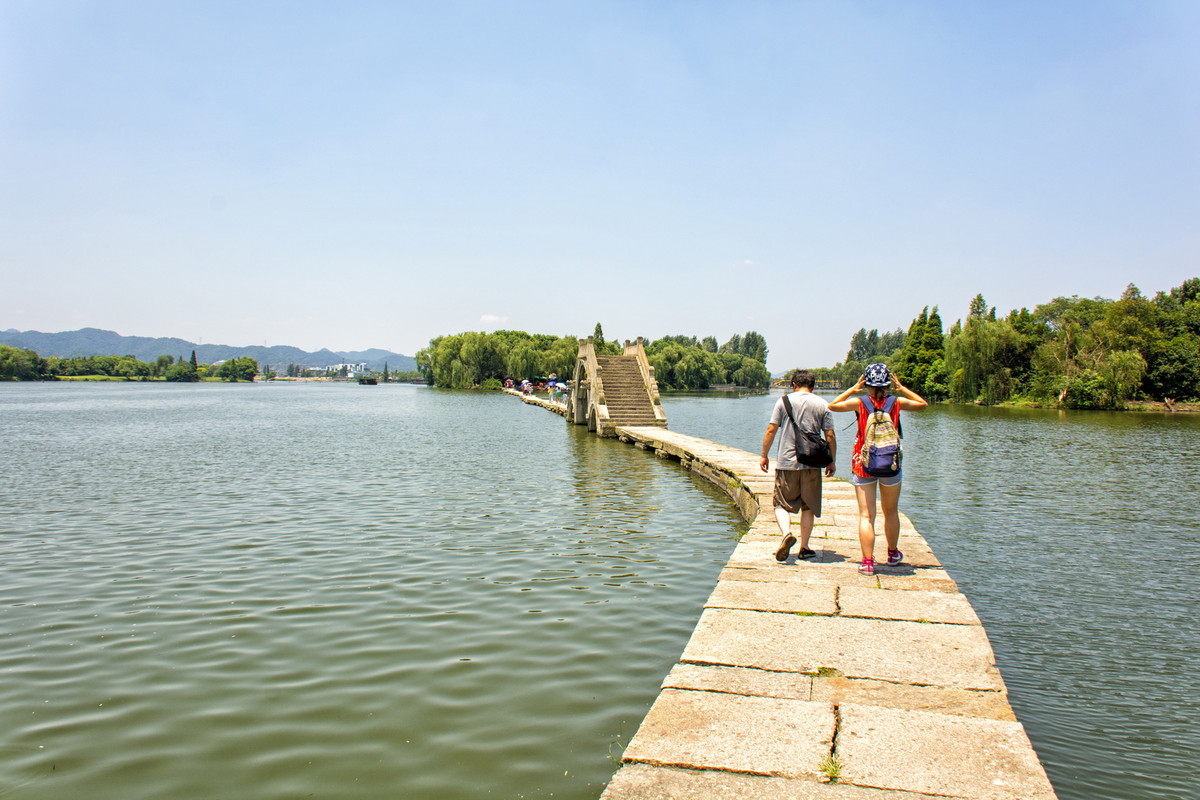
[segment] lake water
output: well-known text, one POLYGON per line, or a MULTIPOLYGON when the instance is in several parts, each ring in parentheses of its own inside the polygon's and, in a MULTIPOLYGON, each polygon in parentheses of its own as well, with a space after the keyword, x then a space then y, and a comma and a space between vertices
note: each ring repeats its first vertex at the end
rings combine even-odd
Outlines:
MULTIPOLYGON (((560 418, 504 395, 443 392, 405 385, 5 384, 0 386, 0 460, 6 477, 0 513, 0 796, 22 798, 596 798, 680 652, 743 526, 725 497, 668 461, 565 424, 560 418)), ((1191 693, 1200 646, 1195 622, 1197 547, 1195 464, 1200 420, 1184 417, 1026 412, 941 407, 906 417, 905 509, 966 592, 988 628, 1012 701, 1062 798, 1197 798, 1190 770, 1200 758, 1200 702, 1191 693)), ((671 429, 757 451, 773 396, 666 398, 671 429)), ((844 465, 853 431, 840 431, 844 465)))

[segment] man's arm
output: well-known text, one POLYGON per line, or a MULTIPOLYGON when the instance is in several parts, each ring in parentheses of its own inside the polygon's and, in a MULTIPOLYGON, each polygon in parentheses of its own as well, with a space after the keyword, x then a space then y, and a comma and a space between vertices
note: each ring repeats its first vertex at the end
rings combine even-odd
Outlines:
POLYGON ((779 426, 769 423, 763 441, 760 467, 763 472, 767 472, 769 467, 769 453, 777 432, 779 426))
POLYGON ((824 429, 824 436, 829 446, 831 455, 833 460, 825 469, 824 476, 833 476, 836 470, 836 456, 837 446, 836 435, 833 429, 824 429))

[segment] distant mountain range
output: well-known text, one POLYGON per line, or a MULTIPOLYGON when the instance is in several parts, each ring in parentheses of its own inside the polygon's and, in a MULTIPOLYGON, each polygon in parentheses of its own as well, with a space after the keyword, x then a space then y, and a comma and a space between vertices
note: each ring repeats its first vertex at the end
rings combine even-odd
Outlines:
POLYGON ((0 345, 33 350, 41 357, 121 356, 130 355, 141 361, 154 362, 159 356, 166 355, 187 359, 194 349, 200 363, 214 363, 236 357, 248 356, 255 359, 261 367, 270 366, 281 374, 288 364, 297 364, 306 367, 324 367, 344 363, 365 363, 369 369, 382 370, 386 362, 389 371, 416 371, 416 363, 413 357, 379 349, 338 353, 327 349, 311 352, 288 346, 253 346, 241 347, 213 344, 197 344, 176 338, 155 338, 123 336, 112 331, 90 328, 75 331, 48 333, 10 329, 0 333, 0 345))

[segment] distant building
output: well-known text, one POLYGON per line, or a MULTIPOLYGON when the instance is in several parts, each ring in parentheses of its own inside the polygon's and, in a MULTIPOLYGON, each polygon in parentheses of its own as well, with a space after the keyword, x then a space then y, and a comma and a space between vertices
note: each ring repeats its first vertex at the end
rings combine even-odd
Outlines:
POLYGON ((350 364, 351 363, 342 364, 337 364, 321 368, 328 374, 335 374, 340 375, 344 369, 347 377, 355 377, 368 372, 367 366, 365 362, 350 364))

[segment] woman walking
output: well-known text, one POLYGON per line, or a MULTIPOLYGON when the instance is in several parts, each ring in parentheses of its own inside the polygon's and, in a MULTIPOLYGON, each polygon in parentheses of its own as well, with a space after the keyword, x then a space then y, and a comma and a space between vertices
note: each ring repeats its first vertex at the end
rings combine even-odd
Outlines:
POLYGON ((901 563, 903 555, 898 548, 899 532, 898 504, 902 477, 897 436, 894 456, 864 465, 863 452, 865 440, 870 439, 868 461, 872 461, 877 435, 884 440, 888 438, 887 422, 898 432, 900 427, 899 411, 920 411, 928 406, 927 401, 908 388, 881 362, 868 366, 855 385, 845 391, 829 404, 830 411, 854 411, 857 416, 857 435, 853 452, 851 481, 855 488, 859 513, 859 534, 862 557, 859 572, 866 575, 875 575, 874 548, 877 486, 884 517, 884 533, 887 545, 887 564, 892 567, 901 563), (854 396, 866 386, 869 391, 861 397, 854 396), (888 395, 888 386, 894 387, 897 395, 888 395))

